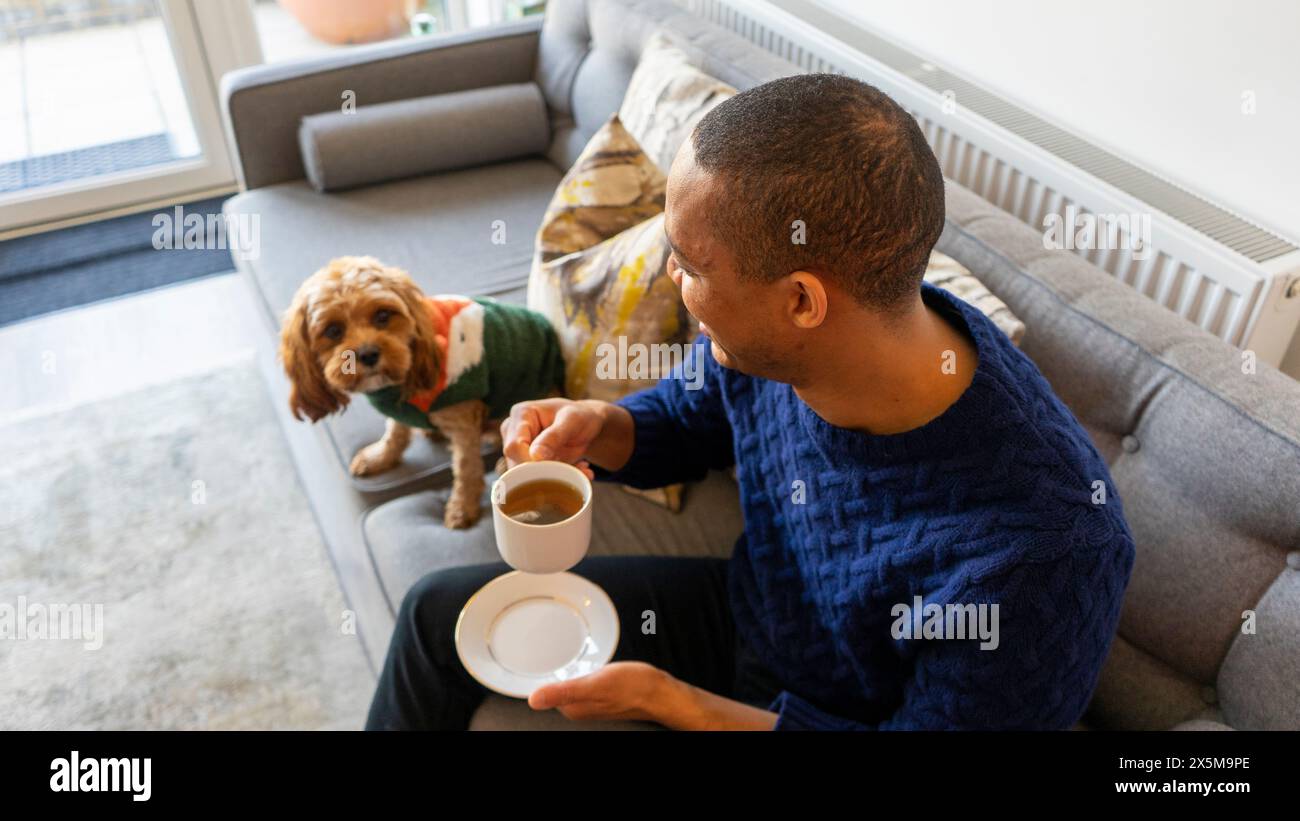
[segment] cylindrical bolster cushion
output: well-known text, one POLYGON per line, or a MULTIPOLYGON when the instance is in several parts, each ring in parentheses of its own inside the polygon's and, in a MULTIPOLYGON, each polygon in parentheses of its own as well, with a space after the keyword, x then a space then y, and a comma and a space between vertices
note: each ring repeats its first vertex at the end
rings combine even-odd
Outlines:
POLYGON ((544 152, 550 141, 549 117, 542 94, 534 82, 489 87, 359 107, 350 113, 341 111, 304 116, 299 131, 299 142, 308 179, 318 191, 344 189, 393 179, 501 161, 544 152))

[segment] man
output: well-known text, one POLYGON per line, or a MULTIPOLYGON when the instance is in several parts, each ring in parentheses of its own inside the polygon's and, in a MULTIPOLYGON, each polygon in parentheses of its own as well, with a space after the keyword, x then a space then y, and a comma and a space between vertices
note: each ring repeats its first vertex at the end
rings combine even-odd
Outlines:
MULTIPOLYGON (((1082 428, 1029 359, 975 308, 922 281, 927 259, 945 224, 941 170, 914 120, 880 91, 850 78, 805 74, 768 83, 724 101, 704 118, 673 162, 667 189, 665 230, 673 248, 669 269, 701 331, 702 383, 673 378, 615 403, 553 399, 517 404, 502 428, 508 460, 558 459, 579 464, 593 476, 647 488, 703 477, 708 470, 736 466, 746 526, 730 560, 634 557, 589 558, 574 569, 608 591, 625 625, 637 625, 644 610, 656 612, 655 635, 625 629, 615 661, 593 675, 539 688, 528 704, 576 718, 643 719, 674 728, 795 729, 1065 729, 1082 717, 1116 630, 1135 547, 1107 467, 1082 428)), ((502 570, 499 565, 431 573, 407 595, 369 717, 368 727, 464 727, 485 693, 458 663, 451 635, 457 612, 475 590, 502 570)))

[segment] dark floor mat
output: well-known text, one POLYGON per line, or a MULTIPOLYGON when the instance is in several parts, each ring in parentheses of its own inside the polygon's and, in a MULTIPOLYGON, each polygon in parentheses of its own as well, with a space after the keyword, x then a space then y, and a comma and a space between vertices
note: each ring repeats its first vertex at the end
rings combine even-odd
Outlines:
POLYGON ((214 230, 210 216, 220 215, 225 196, 183 205, 184 216, 202 215, 204 226, 200 247, 157 250, 154 245, 156 215, 166 215, 165 227, 175 220, 174 206, 0 242, 0 326, 39 315, 232 270, 234 265, 224 237, 214 230))

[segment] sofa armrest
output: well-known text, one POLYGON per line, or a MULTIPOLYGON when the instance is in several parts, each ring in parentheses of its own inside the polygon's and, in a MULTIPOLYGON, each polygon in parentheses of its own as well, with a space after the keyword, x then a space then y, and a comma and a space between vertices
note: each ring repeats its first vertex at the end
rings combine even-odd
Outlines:
POLYGON ((355 104, 360 106, 497 85, 530 82, 534 77, 541 23, 540 17, 443 35, 400 40, 356 48, 328 56, 246 68, 224 74, 220 91, 226 135, 241 188, 247 190, 303 178, 305 173, 297 137, 302 116, 341 109, 346 91, 355 94, 355 104))

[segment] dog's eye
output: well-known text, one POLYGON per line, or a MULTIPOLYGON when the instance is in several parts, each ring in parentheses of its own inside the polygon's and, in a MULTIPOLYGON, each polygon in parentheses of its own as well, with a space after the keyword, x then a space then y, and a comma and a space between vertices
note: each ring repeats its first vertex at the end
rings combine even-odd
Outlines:
POLYGON ((330 323, 324 330, 323 335, 330 340, 337 340, 341 338, 343 334, 343 325, 336 322, 334 323, 330 323))
POLYGON ((374 326, 382 328, 387 325, 391 317, 391 311, 385 309, 381 309, 374 314, 373 321, 374 326))

